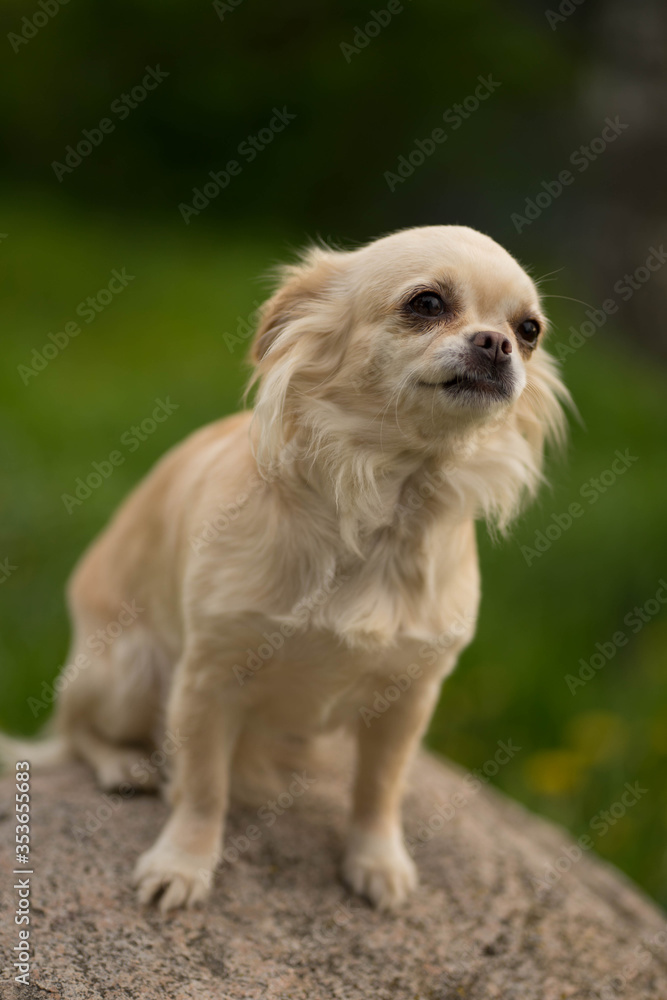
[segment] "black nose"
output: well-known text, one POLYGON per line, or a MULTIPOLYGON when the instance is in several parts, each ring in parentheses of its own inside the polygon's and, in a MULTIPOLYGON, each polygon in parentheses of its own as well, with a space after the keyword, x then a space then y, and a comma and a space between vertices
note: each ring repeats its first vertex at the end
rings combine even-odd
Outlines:
POLYGON ((510 340, 503 335, 494 331, 480 331, 471 337, 471 342, 477 350, 483 353, 489 359, 497 363, 508 361, 512 351, 512 345, 510 340))

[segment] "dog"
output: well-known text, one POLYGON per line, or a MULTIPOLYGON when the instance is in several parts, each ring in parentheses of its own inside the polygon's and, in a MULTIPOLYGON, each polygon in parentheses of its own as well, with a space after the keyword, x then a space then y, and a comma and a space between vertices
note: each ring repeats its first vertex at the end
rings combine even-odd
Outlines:
POLYGON ((137 862, 134 878, 142 905, 157 902, 163 911, 203 902, 221 856, 231 780, 247 755, 273 733, 307 741, 345 726, 355 735, 357 760, 352 810, 341 873, 351 888, 384 910, 397 906, 416 885, 416 870, 402 837, 401 802, 405 772, 431 718, 443 682, 474 635, 480 592, 475 520, 503 530, 541 483, 545 443, 563 440, 568 394, 543 343, 547 327, 536 285, 512 256, 485 234, 460 226, 427 226, 398 232, 349 251, 314 245, 281 272, 277 290, 262 308, 251 350, 254 407, 200 429, 164 457, 125 502, 73 572, 67 594, 73 625, 72 664, 82 655, 92 662, 61 684, 52 737, 41 757, 76 756, 90 763, 103 789, 137 783, 139 761, 169 734, 179 734, 168 791, 172 812, 156 843, 137 862), (119 621, 119 610, 133 607, 135 616, 90 660, 90 639, 119 621), (374 693, 393 678, 407 677, 384 712, 372 710, 374 693))

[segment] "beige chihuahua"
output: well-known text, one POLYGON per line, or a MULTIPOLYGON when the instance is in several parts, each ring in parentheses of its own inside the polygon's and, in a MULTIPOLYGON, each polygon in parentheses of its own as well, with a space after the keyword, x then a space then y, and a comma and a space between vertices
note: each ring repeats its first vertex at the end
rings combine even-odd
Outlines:
POLYGON ((83 757, 105 789, 136 781, 137 763, 171 731, 181 738, 169 781, 170 817, 153 847, 139 859, 134 876, 142 903, 157 900, 164 911, 206 898, 221 854, 231 779, 247 753, 273 733, 307 739, 346 726, 356 735, 359 760, 342 875, 353 889, 384 909, 401 901, 417 880, 401 834, 402 778, 433 712, 443 680, 473 636, 480 591, 474 520, 480 517, 503 528, 540 483, 544 440, 563 437, 565 389, 542 342, 546 325, 535 284, 514 259, 490 238, 463 226, 433 226, 402 231, 350 252, 314 247, 281 273, 280 287, 264 306, 252 349, 255 407, 201 429, 167 454, 138 486, 77 566, 68 590, 75 639, 70 663, 90 649, 89 637, 117 620, 122 607, 139 606, 143 612, 61 690, 47 755, 83 757), (420 665, 385 712, 372 711, 374 692, 415 661, 420 665))

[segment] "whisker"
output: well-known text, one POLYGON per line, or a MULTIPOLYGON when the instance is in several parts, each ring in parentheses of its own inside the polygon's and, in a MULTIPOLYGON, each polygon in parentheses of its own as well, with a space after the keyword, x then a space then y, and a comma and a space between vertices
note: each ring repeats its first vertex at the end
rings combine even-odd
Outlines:
POLYGON ((403 434, 398 415, 398 404, 400 400, 400 396, 403 388, 412 377, 412 373, 409 373, 402 382, 399 386, 396 394, 395 411, 396 424, 401 434, 403 434))
POLYGON ((382 440, 384 421, 386 413, 390 407, 392 400, 391 395, 386 404, 381 408, 371 422, 375 422, 378 416, 382 416, 379 435, 380 441, 380 451, 383 451, 383 444, 382 440))
POLYGON ((560 295, 556 294, 546 294, 541 297, 546 298, 557 298, 577 303, 591 309, 596 308, 591 304, 583 301, 569 296, 560 295))
POLYGON ((538 278, 534 279, 534 284, 538 285, 545 280, 549 279, 552 280, 556 280, 550 276, 556 275, 565 269, 565 265, 553 271, 545 273, 544 275, 538 278))

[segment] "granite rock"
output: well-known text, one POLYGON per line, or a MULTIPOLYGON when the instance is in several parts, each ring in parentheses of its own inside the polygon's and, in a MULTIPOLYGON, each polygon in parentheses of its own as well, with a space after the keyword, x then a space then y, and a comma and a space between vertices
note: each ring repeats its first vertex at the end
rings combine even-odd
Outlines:
POLYGON ((103 797, 85 767, 73 764, 32 779, 31 984, 14 985, 11 960, 19 929, 15 924, 13 780, 5 776, 0 782, 0 945, 3 957, 0 991, 3 1000, 75 1000, 169 998, 173 1000, 381 1000, 586 1000, 590 998, 667 999, 667 919, 626 877, 588 852, 579 852, 565 833, 487 787, 480 787, 457 768, 423 752, 415 761, 406 793, 404 826, 422 880, 417 892, 397 915, 381 915, 346 890, 337 875, 348 806, 349 758, 342 752, 337 772, 314 772, 315 782, 291 804, 285 791, 278 809, 234 806, 228 826, 227 855, 208 906, 166 918, 136 905, 130 883, 132 864, 158 833, 167 811, 160 798, 148 796, 103 797))

